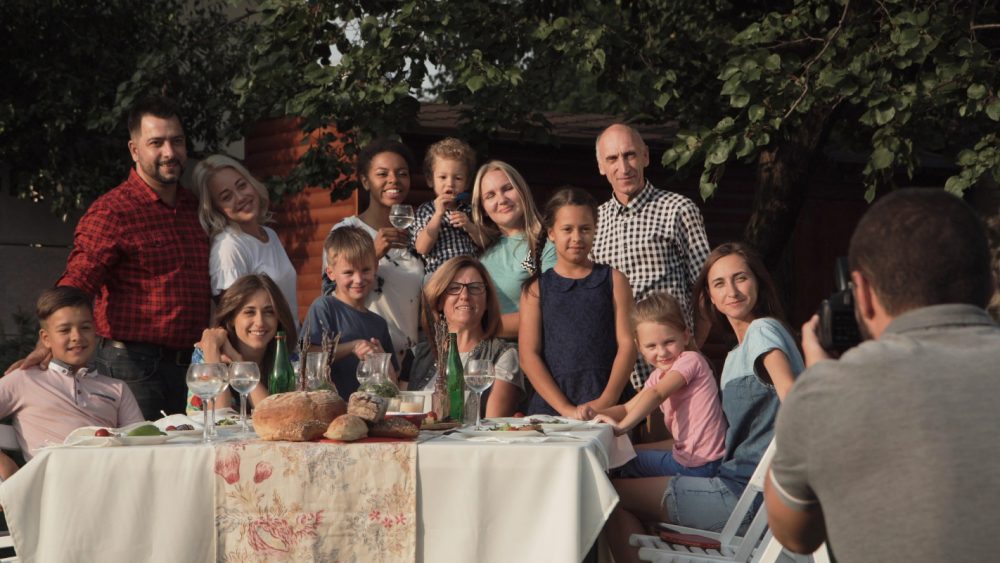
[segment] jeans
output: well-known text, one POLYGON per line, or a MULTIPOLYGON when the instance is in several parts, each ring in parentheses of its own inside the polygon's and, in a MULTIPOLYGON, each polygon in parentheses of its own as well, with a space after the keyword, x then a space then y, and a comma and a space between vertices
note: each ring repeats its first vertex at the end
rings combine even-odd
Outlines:
POLYGON ((674 459, 670 450, 647 450, 636 450, 636 457, 620 468, 616 476, 622 478, 633 478, 667 476, 675 476, 679 475, 699 477, 714 477, 717 473, 721 463, 721 459, 695 467, 687 467, 679 463, 674 459))
POLYGON ((156 420, 162 417, 161 410, 169 414, 176 413, 183 413, 186 400, 186 374, 191 355, 188 355, 187 363, 178 362, 178 353, 150 345, 142 344, 125 349, 111 345, 110 340, 103 340, 99 348, 96 359, 97 368, 101 374, 124 381, 132 392, 146 420, 156 420))
MULTIPOLYGON (((702 530, 718 532, 722 530, 733 511, 740 496, 735 493, 718 477, 707 478, 699 477, 678 476, 669 480, 662 501, 669 523, 702 530)), ((745 515, 737 534, 744 533, 757 510, 755 506, 745 515)))

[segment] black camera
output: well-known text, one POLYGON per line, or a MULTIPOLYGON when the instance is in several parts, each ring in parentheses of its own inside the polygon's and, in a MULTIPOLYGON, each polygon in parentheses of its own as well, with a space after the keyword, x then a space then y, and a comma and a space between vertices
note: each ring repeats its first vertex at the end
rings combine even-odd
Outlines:
POLYGON ((846 258, 841 257, 836 260, 835 273, 837 289, 829 298, 822 301, 819 311, 819 337, 820 343, 824 349, 830 352, 842 352, 860 343, 862 339, 856 319, 852 286, 849 280, 849 272, 846 258))

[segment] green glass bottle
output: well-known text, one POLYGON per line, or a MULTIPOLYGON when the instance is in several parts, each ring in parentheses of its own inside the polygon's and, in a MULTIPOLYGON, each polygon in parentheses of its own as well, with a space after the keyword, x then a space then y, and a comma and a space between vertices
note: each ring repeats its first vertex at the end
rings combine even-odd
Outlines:
POLYGON ((268 382, 268 391, 271 395, 293 391, 296 389, 296 376, 289 358, 286 342, 286 337, 284 331, 279 331, 275 337, 276 343, 276 350, 274 360, 274 364, 268 382))
POLYGON ((459 422, 463 422, 464 403, 464 372, 457 345, 457 337, 456 333, 448 333, 449 345, 449 350, 446 371, 447 387, 449 399, 449 415, 452 420, 459 422))

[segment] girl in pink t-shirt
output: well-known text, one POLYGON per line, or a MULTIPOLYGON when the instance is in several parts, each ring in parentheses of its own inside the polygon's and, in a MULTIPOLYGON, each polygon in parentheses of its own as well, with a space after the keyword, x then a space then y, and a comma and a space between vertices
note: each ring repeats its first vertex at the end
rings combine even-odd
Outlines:
POLYGON ((671 450, 661 449, 671 442, 637 446, 637 457, 620 469, 620 477, 646 477, 679 475, 698 476, 715 476, 725 451, 726 421, 722 410, 717 387, 707 360, 695 350, 692 336, 677 300, 665 292, 653 293, 637 304, 633 316, 633 323, 638 350, 654 369, 641 392, 626 403, 602 410, 595 418, 614 426, 615 434, 620 435, 629 431, 659 406, 664 416, 664 420, 673 437, 671 450))

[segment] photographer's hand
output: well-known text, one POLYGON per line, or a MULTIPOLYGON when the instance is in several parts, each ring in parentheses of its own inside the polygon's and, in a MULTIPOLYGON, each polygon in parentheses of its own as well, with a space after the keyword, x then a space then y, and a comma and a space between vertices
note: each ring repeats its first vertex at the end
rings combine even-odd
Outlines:
POLYGON ((802 327, 802 347, 804 358, 805 367, 807 368, 820 361, 833 358, 821 345, 818 334, 819 324, 819 315, 813 315, 802 327))

